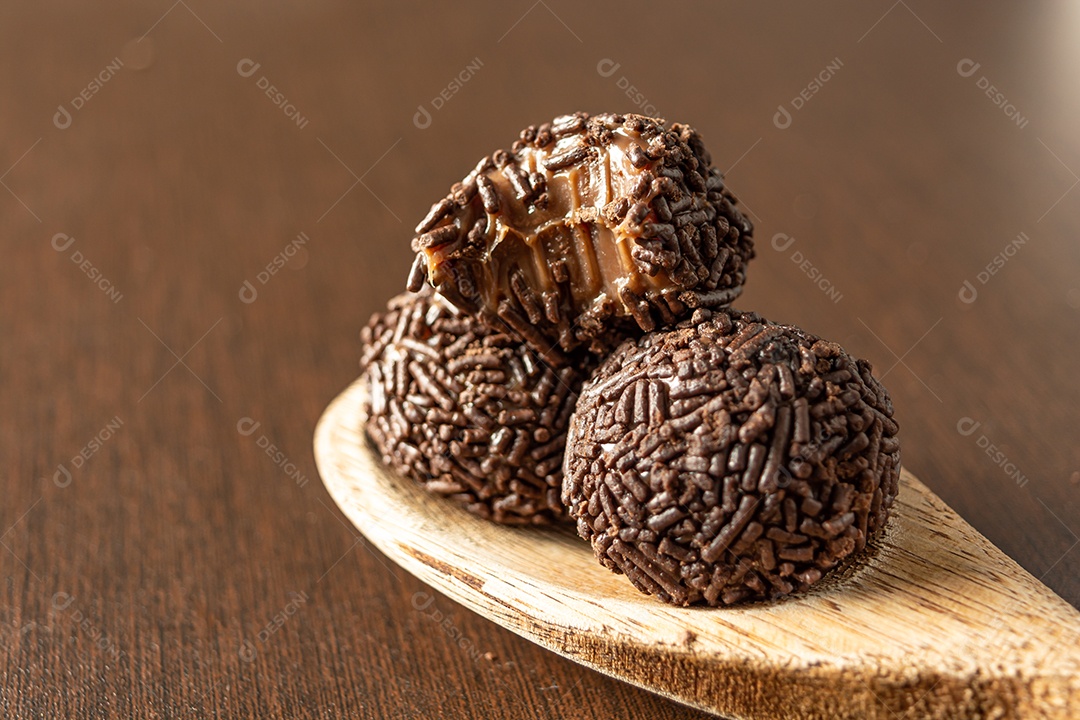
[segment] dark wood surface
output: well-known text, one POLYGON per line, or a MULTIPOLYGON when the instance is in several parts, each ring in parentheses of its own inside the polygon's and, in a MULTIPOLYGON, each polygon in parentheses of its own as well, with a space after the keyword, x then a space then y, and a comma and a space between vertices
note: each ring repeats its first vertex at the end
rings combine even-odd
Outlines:
POLYGON ((835 339, 873 362, 892 394, 902 426, 904 463, 984 534, 1072 604, 1080 604, 1080 458, 1075 371, 1080 342, 1079 87, 1075 81, 1080 15, 1069 3, 950 7, 912 1, 761 8, 621 2, 607 8, 558 0, 465 6, 164 2, 4 5, 0 10, 0 457, 4 462, 0 511, 0 712, 12 717, 697 717, 697 713, 563 661, 436 595, 373 551, 333 506, 314 470, 310 436, 322 408, 355 377, 361 324, 405 282, 412 225, 480 156, 511 141, 519 128, 563 112, 648 109, 697 126, 757 223, 758 252, 741 305, 835 339), (265 284, 257 277, 301 232, 308 240, 265 284), (831 299, 792 258, 796 251, 836 288, 831 299), (274 84, 303 119, 290 118, 259 85, 274 84), (977 274, 1008 248, 1005 264, 983 284, 977 274), (991 84, 1008 100, 1004 109, 979 86, 991 84), (959 297, 967 279, 979 293, 971 304, 959 297), (246 280, 258 291, 254 303, 239 298, 246 280), (237 69, 245 58, 260 65, 246 78, 237 69))

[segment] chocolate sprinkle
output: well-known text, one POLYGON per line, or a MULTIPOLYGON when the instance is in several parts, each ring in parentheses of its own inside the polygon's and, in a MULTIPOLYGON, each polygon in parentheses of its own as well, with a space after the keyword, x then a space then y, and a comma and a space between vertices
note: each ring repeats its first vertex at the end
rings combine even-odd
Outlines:
POLYGON ((600 366, 583 388, 568 434, 562 499, 581 536, 590 541, 600 562, 613 571, 625 574, 637 588, 670 603, 724 605, 804 591, 830 571, 851 561, 884 526, 898 488, 899 458, 898 428, 887 392, 871 373, 870 364, 798 328, 765 321, 756 314, 729 310, 699 310, 693 320, 622 343, 600 366))
POLYGON ((578 369, 567 367, 555 370, 509 333, 497 332, 459 311, 428 288, 419 294, 402 294, 389 301, 387 312, 373 316, 360 335, 365 347, 360 366, 368 387, 366 430, 388 467, 439 495, 450 497, 479 515, 504 524, 546 523, 564 516, 560 495, 564 443, 570 413, 589 363, 578 369))
POLYGON ((500 150, 485 159, 432 208, 418 227, 412 246, 419 258, 407 281, 410 290, 427 281, 459 309, 502 331, 507 323, 520 338, 553 362, 552 347, 567 353, 581 346, 602 355, 628 335, 639 334, 689 318, 695 309, 725 307, 741 293, 748 261, 753 257, 752 224, 740 211, 697 132, 689 126, 636 115, 574 113, 522 131, 510 150, 500 150))

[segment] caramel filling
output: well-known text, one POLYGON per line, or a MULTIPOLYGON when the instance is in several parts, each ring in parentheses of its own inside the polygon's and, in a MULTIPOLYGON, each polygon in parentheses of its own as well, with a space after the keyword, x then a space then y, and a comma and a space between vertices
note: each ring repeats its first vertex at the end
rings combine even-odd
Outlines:
MULTIPOLYGON (((631 254, 635 237, 641 236, 641 224, 652 221, 652 212, 632 228, 625 206, 620 220, 613 215, 618 203, 633 204, 634 189, 644 172, 653 170, 660 161, 650 160, 639 168, 630 160, 631 147, 644 150, 639 138, 619 127, 610 143, 600 147, 584 145, 582 134, 566 135, 545 148, 526 147, 517 152, 518 162, 484 171, 497 196, 497 209, 488 212, 480 193, 453 217, 458 239, 464 238, 483 218, 483 246, 463 259, 460 241, 425 248, 428 276, 436 287, 459 285, 457 263, 467 260, 477 294, 468 303, 495 313, 502 299, 516 296, 511 280, 518 270, 541 304, 547 294, 558 295, 560 281, 566 282, 575 314, 608 305, 624 316, 630 312, 622 297, 625 288, 640 297, 676 286, 663 270, 650 277, 640 271, 631 254), (532 192, 523 193, 518 180, 523 173, 532 179, 532 192), (559 160, 575 152, 588 155, 565 165, 559 160), (546 203, 538 200, 540 194, 546 194, 546 203)), ((651 185, 636 201, 648 205, 657 193, 651 185)))

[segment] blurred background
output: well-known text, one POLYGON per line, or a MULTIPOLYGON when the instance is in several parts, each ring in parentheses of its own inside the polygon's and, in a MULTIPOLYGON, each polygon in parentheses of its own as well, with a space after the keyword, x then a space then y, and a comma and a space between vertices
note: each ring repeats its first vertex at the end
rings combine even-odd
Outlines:
POLYGON ((892 394, 902 429, 903 463, 988 538, 1073 605, 1080 604, 1080 456, 1075 367, 1080 344, 1080 83, 1080 4, 1064 2, 941 6, 921 0, 773 5, 532 0, 485 4, 162 2, 56 3, 0 5, 0 456, 5 464, 0 495, 0 708, 10 716, 698 717, 698 713, 605 678, 543 651, 435 594, 439 622, 412 602, 426 587, 394 569, 343 519, 318 480, 310 448, 313 427, 324 406, 357 375, 360 326, 405 284, 413 225, 481 156, 511 143, 521 128, 574 110, 648 113, 696 125, 756 226, 757 254, 739 307, 806 327, 871 360, 892 394))

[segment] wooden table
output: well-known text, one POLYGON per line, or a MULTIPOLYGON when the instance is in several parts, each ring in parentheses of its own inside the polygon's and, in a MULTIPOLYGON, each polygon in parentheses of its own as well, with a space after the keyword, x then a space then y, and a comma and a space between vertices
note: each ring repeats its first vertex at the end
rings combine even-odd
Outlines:
POLYGON ((561 0, 458 7, 262 6, 167 0, 151 3, 16 5, 0 8, 0 399, 0 456, 4 461, 0 559, 0 710, 8 717, 693 717, 698 714, 573 665, 469 613, 388 564, 341 516, 317 479, 311 449, 312 428, 325 404, 357 374, 358 328, 405 282, 412 225, 480 156, 511 141, 519 128, 574 109, 653 112, 697 125, 756 222, 758 254, 741 307, 805 326, 870 359, 891 390, 903 429, 903 462, 990 539, 1074 605, 1080 602, 1080 473, 1075 370, 1080 344, 1080 137, 1077 133, 1080 13, 1066 4, 988 7, 978 11, 911 1, 770 8, 683 6, 665 15, 638 1, 603 9, 561 0))

